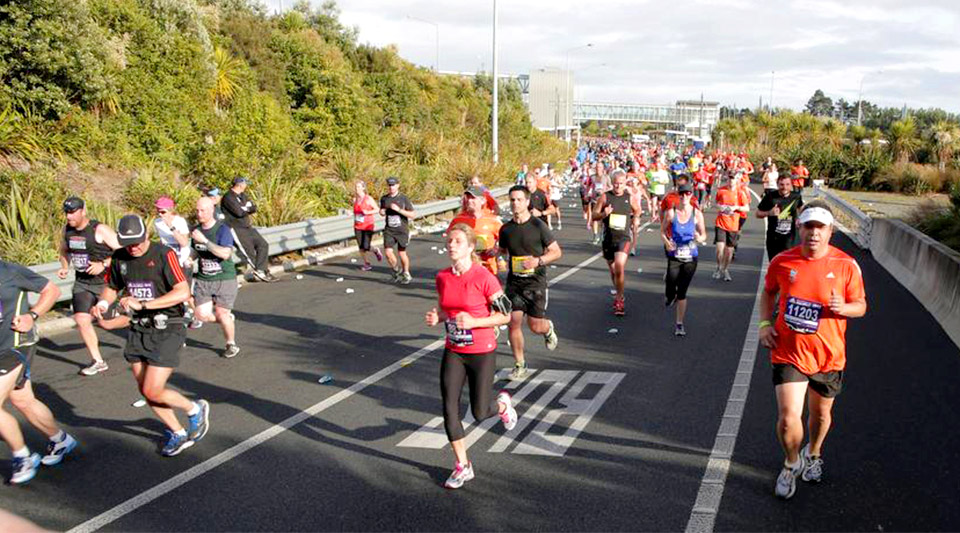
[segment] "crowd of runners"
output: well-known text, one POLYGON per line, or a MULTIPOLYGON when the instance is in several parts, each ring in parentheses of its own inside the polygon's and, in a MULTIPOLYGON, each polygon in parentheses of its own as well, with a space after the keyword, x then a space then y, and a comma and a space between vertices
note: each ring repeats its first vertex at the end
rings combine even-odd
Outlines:
MULTIPOLYGON (((504 325, 513 359, 511 381, 528 377, 524 326, 553 352, 561 344, 557 328, 549 316, 548 266, 564 254, 555 235, 563 230, 560 201, 568 190, 580 194, 582 221, 609 267, 613 315, 627 319, 626 288, 629 257, 637 255, 641 232, 653 225, 662 246, 664 306, 674 309, 673 334, 681 339, 689 333, 684 322, 690 290, 712 225, 716 265, 709 283, 730 282, 740 236, 751 214, 767 222, 765 244, 770 263, 762 289, 759 330, 761 344, 769 350, 778 409, 777 430, 785 460, 774 491, 778 497, 791 498, 798 478, 816 483, 823 474, 822 446, 831 422, 831 408, 844 380, 846 320, 866 313, 864 287, 857 262, 829 244, 834 225, 831 208, 818 200, 804 204, 801 192, 810 177, 801 160, 782 174, 769 158, 757 171, 747 154, 660 143, 593 140, 577 151, 563 172, 548 165, 532 170, 524 165, 509 192, 509 215, 501 217, 498 202, 477 176, 466 182, 461 209, 444 232, 450 265, 436 274, 437 303, 423 315, 427 326, 443 326, 446 342, 439 372, 444 424, 456 461, 445 487, 456 489, 475 476, 466 452, 460 402, 466 386, 475 420, 498 416, 508 432, 517 422, 517 409, 508 391, 495 392, 496 351, 504 325), (809 411, 807 444, 801 418, 805 402, 809 411), (750 191, 751 177, 763 186, 763 197, 750 191)), ((91 360, 80 372, 90 377, 110 369, 100 349, 96 328, 129 330, 123 353, 143 398, 167 429, 158 449, 163 456, 174 456, 203 439, 210 427, 210 404, 202 398, 189 398, 167 386, 190 329, 217 323, 224 337, 223 358, 240 354, 234 308, 239 289, 237 255, 256 279, 271 283, 266 242, 251 223, 257 206, 246 194, 248 179, 239 176, 225 195, 211 188, 190 208, 192 226, 170 196, 157 198, 152 223, 138 215, 123 215, 115 229, 90 218, 83 199, 71 196, 63 202, 65 225, 60 246, 61 279, 74 272, 73 319, 91 360)), ((53 307, 60 294, 55 285, 24 267, 0 260, 0 403, 9 402, 49 440, 45 455, 29 452, 16 418, 0 408, 0 434, 13 453, 11 484, 23 484, 35 476, 40 465, 58 465, 79 443, 58 425, 52 412, 32 394, 31 365, 38 340, 35 320, 53 307), (28 291, 41 295, 33 306, 26 304, 28 291)), ((363 272, 386 257, 393 282, 405 286, 413 279, 408 251, 416 210, 396 176, 385 179, 387 193, 375 201, 362 180, 355 183, 352 214, 363 272), (376 217, 383 219, 382 250, 374 244, 376 217)), ((632 308, 630 320, 648 310, 632 308)))

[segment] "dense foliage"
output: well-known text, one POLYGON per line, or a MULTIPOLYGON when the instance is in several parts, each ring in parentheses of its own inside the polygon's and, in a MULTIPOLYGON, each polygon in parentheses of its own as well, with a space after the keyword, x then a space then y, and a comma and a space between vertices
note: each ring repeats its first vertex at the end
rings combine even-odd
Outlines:
POLYGON ((350 179, 372 179, 377 194, 386 175, 399 175, 414 202, 459 193, 465 178, 477 173, 490 185, 505 182, 522 162, 555 162, 567 156, 567 147, 531 127, 517 87, 506 83, 500 90, 500 165, 490 163, 491 79, 440 76, 402 60, 393 47, 380 48, 358 43, 355 30, 341 26, 333 1, 314 9, 306 0, 280 16, 268 15, 255 0, 24 0, 0 6, 0 182, 18 185, 0 198, 0 212, 9 214, 23 198, 37 216, 25 219, 17 213, 0 218, 3 257, 30 263, 53 256, 52 238, 61 217, 55 208, 64 194, 73 192, 104 200, 97 209, 149 211, 151 197, 163 191, 180 199, 180 210, 189 213, 199 185, 225 187, 237 174, 253 177, 252 193, 261 204, 258 224, 269 225, 333 213, 347 204, 350 179), (61 177, 77 169, 90 177, 83 188, 61 177), (126 175, 122 181, 98 179, 103 173, 126 175))

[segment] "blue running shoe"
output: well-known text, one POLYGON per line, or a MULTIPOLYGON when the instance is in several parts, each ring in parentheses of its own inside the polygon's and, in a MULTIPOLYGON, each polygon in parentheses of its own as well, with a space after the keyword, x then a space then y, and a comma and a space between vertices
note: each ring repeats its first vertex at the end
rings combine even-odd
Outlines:
POLYGON ((189 439, 187 435, 179 434, 167 429, 165 433, 166 440, 160 454, 166 457, 171 457, 177 455, 185 449, 193 445, 193 441, 189 439))
POLYGON ((195 415, 189 416, 188 427, 188 435, 189 439, 195 442, 199 442, 206 434, 209 428, 209 403, 205 400, 200 400, 196 403, 200 406, 200 411, 195 415))
POLYGON ((23 484, 33 479, 36 474, 41 461, 39 453, 33 453, 27 457, 21 458, 12 458, 12 472, 10 480, 10 484, 23 484))
POLYGON ((77 442, 70 434, 65 434, 65 436, 60 442, 49 441, 48 444, 46 454, 41 460, 42 464, 46 466, 51 466, 59 464, 64 458, 68 454, 77 446, 77 442))

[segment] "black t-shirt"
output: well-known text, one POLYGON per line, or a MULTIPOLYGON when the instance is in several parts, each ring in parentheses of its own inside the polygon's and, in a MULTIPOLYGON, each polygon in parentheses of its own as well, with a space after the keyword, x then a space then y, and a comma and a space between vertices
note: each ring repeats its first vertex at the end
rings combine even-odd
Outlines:
POLYGON ((531 216, 526 222, 519 224, 512 219, 501 227, 498 238, 499 246, 507 251, 510 257, 508 283, 546 283, 546 267, 537 267, 529 271, 523 271, 521 264, 525 258, 542 256, 550 245, 556 240, 546 223, 535 217, 531 216))
MULTIPOLYGON (((529 208, 531 212, 535 209, 540 211, 542 214, 551 205, 548 196, 541 190, 537 189, 535 192, 531 193, 529 208)), ((547 221, 546 215, 540 215, 539 219, 545 222, 547 221)))
MULTIPOLYGON (((176 253, 168 247, 157 243, 151 243, 149 248, 143 256, 133 257, 125 248, 115 251, 108 279, 108 285, 118 292, 125 289, 128 295, 143 301, 153 300, 171 291, 177 283, 186 281, 176 253)), ((170 308, 135 311, 134 318, 147 317, 162 313, 172 317, 182 317, 184 313, 184 304, 178 304, 170 308)))
POLYGON ((769 211, 776 206, 780 207, 780 216, 767 216, 767 238, 788 239, 796 234, 796 221, 798 213, 803 204, 802 195, 795 190, 784 198, 777 189, 765 193, 757 208, 760 211, 769 211))
POLYGON ((49 282, 46 278, 20 265, 0 260, 0 354, 5 354, 11 349, 23 346, 27 339, 36 339, 35 326, 34 331, 29 334, 18 333, 11 329, 12 320, 16 316, 27 313, 30 308, 26 292, 40 293, 49 282))
POLYGON ((632 239, 632 217, 633 209, 631 203, 631 196, 629 192, 625 192, 619 196, 615 195, 612 191, 605 192, 605 205, 613 206, 613 210, 610 215, 603 219, 604 233, 604 238, 609 242, 613 242, 632 239))
POLYGON ((409 221, 407 217, 396 211, 387 207, 391 204, 395 204, 403 210, 413 211, 413 204, 403 193, 399 193, 395 196, 385 195, 380 198, 380 208, 385 210, 385 222, 384 231, 394 234, 405 234, 409 232, 409 221))

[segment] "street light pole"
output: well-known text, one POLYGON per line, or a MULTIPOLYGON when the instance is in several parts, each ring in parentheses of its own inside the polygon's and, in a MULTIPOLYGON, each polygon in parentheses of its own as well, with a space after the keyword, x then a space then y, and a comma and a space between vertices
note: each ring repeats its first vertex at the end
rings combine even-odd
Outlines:
POLYGON ((493 0, 493 55, 492 116, 492 152, 494 165, 498 163, 499 156, 498 149, 498 65, 497 29, 498 23, 498 5, 497 0, 493 0))
POLYGON ((775 71, 771 71, 771 80, 770 97, 768 105, 769 105, 771 116, 773 113, 773 99, 774 87, 775 71))
POLYGON ((439 34, 439 23, 429 20, 418 17, 407 15, 407 18, 413 20, 428 24, 433 25, 435 29, 435 72, 439 72, 439 59, 440 55, 439 34))
MULTIPOLYGON (((865 78, 869 73, 864 73, 861 77, 859 89, 858 94, 857 119, 857 126, 861 126, 862 120, 862 103, 863 83, 865 78)), ((874 72, 877 74, 881 74, 884 72, 881 70, 874 72)))
MULTIPOLYGON (((570 95, 571 75, 569 66, 570 62, 570 56, 571 52, 584 48, 589 48, 593 46, 593 43, 587 43, 587 44, 571 48, 565 51, 564 82, 564 101, 565 99, 564 111, 565 139, 569 144, 570 138, 570 129, 572 126, 572 98, 570 95)), ((559 101, 557 105, 559 106, 559 101)))

